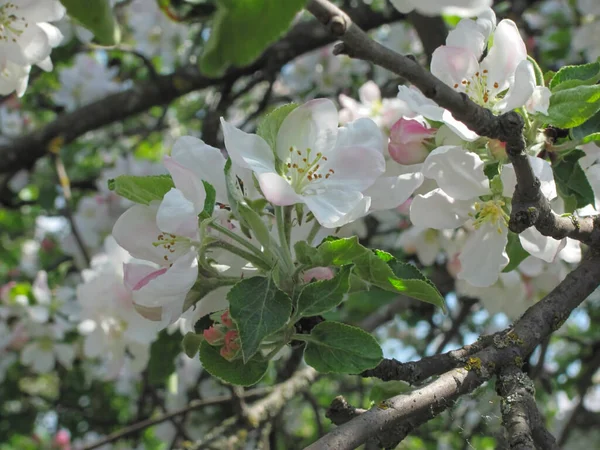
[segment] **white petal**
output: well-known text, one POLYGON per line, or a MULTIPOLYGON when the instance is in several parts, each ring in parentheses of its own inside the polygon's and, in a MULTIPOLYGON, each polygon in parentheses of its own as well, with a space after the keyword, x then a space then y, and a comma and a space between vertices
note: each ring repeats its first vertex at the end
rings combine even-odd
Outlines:
POLYGON ((461 264, 461 271, 457 274, 457 278, 465 280, 474 286, 479 287, 485 287, 490 286, 496 282, 501 271, 509 262, 505 249, 507 242, 507 228, 502 226, 500 234, 496 225, 489 223, 484 223, 472 233, 459 256, 459 260, 461 264))
POLYGON ((412 111, 434 121, 444 121, 443 117, 445 109, 436 104, 435 102, 426 97, 421 91, 414 87, 408 87, 402 85, 398 87, 398 92, 397 97, 405 102, 412 111))
POLYGON ((329 189, 320 194, 306 195, 303 198, 304 202, 309 208, 319 223, 326 228, 333 228, 341 226, 353 220, 358 213, 354 210, 358 205, 362 205, 361 209, 363 209, 365 214, 370 205, 370 198, 368 204, 365 204, 363 194, 357 191, 348 191, 333 189, 329 189))
POLYGON ((366 105, 371 104, 377 102, 381 100, 381 93, 379 88, 375 82, 369 80, 359 88, 359 98, 361 102, 366 105))
POLYGON ((393 6, 400 12, 406 14, 410 12, 415 9, 415 6, 412 1, 408 0, 390 0, 393 6))
POLYGON ((365 191, 364 194, 371 197, 371 210, 382 210, 395 208, 405 202, 423 182, 424 178, 421 172, 413 172, 390 177, 383 176, 377 179, 374 184, 365 191))
MULTIPOLYGON (((383 153, 387 140, 377 125, 371 119, 365 118, 360 118, 341 127, 338 130, 337 140, 335 146, 336 151, 343 151, 344 148, 353 147, 361 147, 372 150, 376 150, 383 153)), ((334 155, 330 155, 326 156, 329 158, 334 155)))
POLYGON ((548 262, 553 262, 558 252, 563 249, 566 244, 566 239, 556 240, 550 237, 543 236, 535 227, 530 227, 518 235, 523 249, 533 256, 548 262))
POLYGON ((262 173, 257 176, 261 189, 266 199, 275 205, 284 206, 295 204, 301 202, 302 200, 301 196, 297 194, 288 182, 288 181, 276 173, 262 173))
POLYGON ((536 84, 535 75, 532 63, 527 60, 522 60, 516 68, 514 82, 510 87, 504 98, 496 106, 497 110, 502 113, 524 106, 534 93, 536 84))
POLYGON ((581 246, 580 242, 576 240, 570 238, 566 238, 567 243, 565 247, 558 253, 559 258, 568 263, 573 264, 580 263, 582 255, 581 246))
POLYGON ((310 148, 315 154, 320 152, 324 155, 328 154, 335 146, 338 131, 338 113, 333 101, 326 99, 314 99, 300 106, 291 112, 282 123, 277 136, 276 153, 283 161, 289 157, 290 148, 294 147, 303 152, 310 148))
POLYGON ((468 48, 445 46, 440 46, 433 53, 431 61, 431 73, 437 77, 449 86, 458 88, 462 86, 462 80, 469 79, 479 70, 479 64, 476 55, 468 48))
POLYGON ((484 174, 484 164, 480 157, 474 153, 467 151, 461 147, 455 146, 443 146, 437 148, 431 152, 423 164, 423 173, 425 177, 434 179, 442 190, 451 197, 460 200, 472 199, 482 195, 490 194, 488 177, 484 174))
POLYGON ((230 157, 235 164, 245 168, 249 168, 258 173, 275 172, 275 157, 273 151, 266 142, 260 136, 246 133, 238 129, 221 118, 221 122, 223 131, 225 146, 230 157))
POLYGON ((193 239, 198 239, 198 216, 199 212, 192 202, 187 199, 179 189, 172 188, 164 197, 159 207, 156 218, 157 225, 161 230, 176 236, 184 236, 193 239))
MULTIPOLYGON (((532 156, 528 156, 531 165, 535 175, 540 179, 540 187, 543 194, 550 200, 551 200, 557 197, 556 185, 555 184, 551 165, 543 159, 532 156)), ((517 183, 516 176, 513 165, 512 164, 508 164, 502 167, 501 179, 503 184, 503 196, 510 198, 512 197, 517 183)))
POLYGON ((206 196, 206 192, 201 178, 197 176, 194 172, 171 157, 165 156, 163 160, 164 165, 171 175, 176 188, 194 205, 198 212, 202 210, 206 196))
POLYGON ((424 195, 418 195, 412 200, 410 208, 410 218, 412 223, 416 226, 424 228, 445 229, 450 229, 458 227, 464 224, 473 208, 473 201, 457 200, 449 196, 442 190, 438 188, 424 195))
POLYGON ((449 110, 444 110, 442 114, 442 119, 445 124, 462 139, 469 142, 472 142, 479 138, 478 134, 468 128, 464 123, 457 120, 452 115, 449 110))

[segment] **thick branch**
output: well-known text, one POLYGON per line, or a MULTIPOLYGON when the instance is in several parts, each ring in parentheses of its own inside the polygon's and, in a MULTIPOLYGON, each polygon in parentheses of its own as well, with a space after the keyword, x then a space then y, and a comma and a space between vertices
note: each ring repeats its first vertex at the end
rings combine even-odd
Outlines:
POLYGON ((511 449, 529 450, 528 449, 558 450, 559 448, 554 437, 545 427, 543 418, 538 410, 535 401, 535 390, 533 382, 520 370, 515 366, 509 366, 500 371, 496 387, 498 393, 502 398, 501 408, 503 423, 507 430, 509 442, 511 449))

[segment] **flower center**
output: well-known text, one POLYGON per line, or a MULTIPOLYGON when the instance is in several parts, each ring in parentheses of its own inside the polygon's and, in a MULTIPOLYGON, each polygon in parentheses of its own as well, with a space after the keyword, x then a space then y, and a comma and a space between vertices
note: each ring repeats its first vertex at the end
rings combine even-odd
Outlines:
MULTIPOLYGON (((488 70, 486 69, 481 72, 477 71, 470 79, 463 79, 460 84, 455 82, 454 89, 466 93, 473 101, 479 105, 490 109, 497 101, 495 93, 489 91, 488 86, 488 70)), ((494 82, 494 88, 498 90, 499 82, 494 82)))
POLYGON ((18 8, 13 2, 8 2, 1 6, 0 7, 0 42, 7 42, 9 41, 16 42, 17 38, 23 33, 24 29, 28 27, 28 23, 26 22, 24 17, 20 17, 16 15, 18 8))
POLYGON ((502 233, 502 226, 508 226, 509 216, 504 210, 505 202, 501 200, 490 200, 483 203, 476 202, 474 205, 475 209, 475 213, 470 213, 470 216, 473 217, 474 221, 473 225, 475 229, 479 229, 483 223, 488 222, 497 227, 498 233, 502 233))
POLYGON ((153 242, 153 246, 157 247, 161 247, 165 250, 165 254, 163 257, 164 261, 172 263, 173 261, 170 259, 177 250, 177 243, 184 243, 184 245, 189 245, 189 239, 184 237, 178 236, 173 235, 169 233, 160 233, 157 237, 157 241, 153 242))
POLYGON ((289 152, 289 158, 285 161, 283 166, 284 176, 297 193, 301 192, 310 185, 318 184, 321 179, 329 179, 336 172, 331 168, 327 170, 321 167, 322 163, 327 161, 327 157, 320 152, 312 155, 312 150, 308 147, 304 152, 294 147, 290 147, 289 152))

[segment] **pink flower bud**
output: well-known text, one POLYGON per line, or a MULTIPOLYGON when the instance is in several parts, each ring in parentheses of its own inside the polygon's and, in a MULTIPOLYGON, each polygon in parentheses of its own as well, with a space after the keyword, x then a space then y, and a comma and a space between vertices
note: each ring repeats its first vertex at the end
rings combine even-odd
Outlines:
POLYGON ((496 160, 502 160, 507 158, 506 149, 506 142, 501 141, 493 139, 488 140, 488 148, 496 160))
POLYGON ((319 281, 322 280, 328 280, 333 278, 334 274, 333 270, 328 267, 316 267, 308 270, 304 272, 303 277, 303 282, 308 283, 314 279, 319 281))
POLYGON ((225 335, 225 345, 221 348, 220 353, 222 357, 228 360, 232 360, 237 354, 240 348, 240 345, 238 341, 238 332, 235 330, 229 330, 225 335))
POLYGON ((223 331, 220 327, 211 326, 211 327, 203 331, 203 335, 206 340, 209 344, 214 346, 223 344, 225 335, 223 331))
POLYGON ((221 316, 221 321, 223 325, 230 329, 234 329, 235 328, 234 324, 232 320, 229 316, 229 310, 226 310, 221 316))
POLYGON ((53 443, 54 445, 59 447, 62 450, 66 450, 70 449, 70 437, 69 433, 65 430, 59 430, 56 434, 54 438, 53 443))
POLYGON ((388 145, 388 149, 391 157, 398 163, 407 165, 420 163, 424 161, 428 154, 428 150, 424 144, 424 141, 430 138, 437 130, 426 126, 416 120, 402 117, 392 127, 390 131, 390 141, 388 145))

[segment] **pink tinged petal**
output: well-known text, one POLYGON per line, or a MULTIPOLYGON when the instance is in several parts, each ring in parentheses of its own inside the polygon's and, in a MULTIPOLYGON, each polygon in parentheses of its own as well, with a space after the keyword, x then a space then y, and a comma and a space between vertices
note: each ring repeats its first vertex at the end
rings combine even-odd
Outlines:
POLYGON ((416 164, 424 161, 429 152, 424 144, 425 140, 432 137, 437 130, 427 127, 424 120, 420 120, 410 119, 402 117, 391 127, 390 134, 390 140, 388 146, 388 150, 391 157, 400 164, 407 165, 416 164))
POLYGON ((371 151, 376 150, 383 154, 386 139, 382 132, 375 122, 368 118, 360 118, 338 129, 337 140, 335 144, 335 151, 326 156, 330 159, 339 156, 339 152, 345 152, 345 149, 351 147, 363 147, 371 151))
POLYGON ((424 228, 445 229, 451 229, 456 228, 464 224, 469 217, 469 213, 473 210, 473 201, 458 200, 448 196, 445 192, 438 188, 424 195, 417 195, 411 203, 410 212, 410 218, 412 223, 416 226, 424 228))
POLYGON ((376 83, 370 80, 368 81, 360 87, 358 92, 360 101, 365 105, 369 105, 379 101, 381 101, 381 93, 379 88, 376 83))
MULTIPOLYGON (((145 279, 152 276, 157 270, 157 268, 153 266, 147 264, 133 263, 123 263, 124 283, 127 288, 132 291, 145 279)), ((165 268, 160 270, 166 270, 165 268)))
POLYGON ((317 191, 321 188, 329 189, 331 188, 343 190, 363 191, 373 184, 385 171, 385 160, 383 154, 377 149, 362 147, 348 147, 336 149, 337 151, 331 154, 319 172, 323 175, 323 178, 307 185, 307 187, 303 190, 303 194, 307 194, 313 190, 317 191))
POLYGON ((462 81, 470 79, 479 69, 479 64, 476 55, 468 48, 441 46, 436 49, 433 53, 431 63, 431 73, 452 88, 464 91, 462 81))
POLYGON ((325 192, 313 195, 307 195, 303 197, 304 202, 312 212, 319 223, 326 228, 333 228, 341 226, 354 220, 367 212, 370 205, 370 200, 365 200, 369 197, 364 197, 362 193, 355 191, 332 189, 327 189, 325 192))
MULTIPOLYGON (((197 262, 197 256, 195 251, 190 251, 189 253, 177 259, 170 268, 157 276, 150 279, 142 286, 137 287, 133 292, 133 299, 134 303, 141 306, 152 307, 166 306, 172 303, 182 304, 187 294, 196 281, 198 275, 197 262)), ((140 280, 138 284, 142 282, 147 280, 140 280)))
POLYGON ((481 65, 481 69, 488 69, 488 90, 494 95, 507 89, 512 82, 517 66, 528 57, 525 44, 515 24, 512 20, 505 19, 500 22, 496 28, 494 35, 493 45, 481 65), (494 83, 498 83, 497 89, 494 83))
POLYGON ((533 93, 525 105, 526 110, 531 114, 541 113, 542 114, 547 115, 548 113, 549 104, 551 95, 551 91, 547 87, 541 86, 536 86, 533 93))
POLYGON ((159 207, 156 218, 156 223, 161 230, 176 236, 184 236, 193 240, 198 239, 198 215, 200 211, 186 198, 180 190, 172 188, 164 197, 159 207))
POLYGON ((516 67, 514 82, 510 87, 505 97, 496 105, 496 109, 502 113, 510 111, 525 105, 527 101, 531 98, 535 91, 536 84, 535 75, 532 63, 528 60, 524 60, 516 67))
POLYGON ((206 196, 206 192, 202 180, 198 177, 190 169, 179 163, 173 158, 166 155, 163 159, 164 165, 172 176, 176 188, 191 202, 192 202, 198 212, 202 210, 206 196))
POLYGON ((414 192, 423 182, 424 178, 421 172, 413 172, 390 177, 383 176, 377 179, 373 185, 364 191, 364 195, 371 197, 371 210, 380 210, 393 209, 406 202, 414 192))
POLYGON ((313 279, 318 281, 331 279, 335 276, 333 270, 329 267, 314 267, 304 272, 302 276, 304 283, 309 283, 313 281, 313 279))
POLYGON ((134 205, 121 215, 113 227, 112 234, 117 243, 131 254, 135 258, 151 261, 161 265, 165 264, 164 256, 166 251, 160 246, 154 246, 152 243, 157 241, 162 232, 156 225, 156 216, 158 208, 154 206, 138 205, 134 205))
POLYGON ((553 262, 558 252, 564 248, 566 244, 566 239, 558 240, 544 236, 534 227, 530 227, 521 233, 519 237, 523 249, 533 256, 548 262, 553 262))
POLYGON ((504 267, 508 264, 509 260, 505 250, 508 232, 506 227, 501 227, 501 233, 498 232, 498 228, 495 224, 487 223, 483 223, 479 228, 474 231, 467 241, 459 256, 459 260, 461 264, 461 269, 457 276, 458 278, 466 281, 476 287, 487 287, 493 285, 498 279, 500 273, 504 267))
POLYGON ((245 133, 227 122, 221 117, 221 122, 223 131, 225 146, 229 156, 235 164, 241 167, 248 168, 257 173, 266 173, 275 171, 275 157, 273 151, 264 139, 257 135, 245 133))
POLYGON ((226 160, 220 150, 206 144, 202 140, 189 136, 183 136, 176 140, 171 153, 171 156, 175 161, 195 174, 197 178, 208 182, 214 187, 217 193, 217 201, 224 203, 228 203, 224 172, 224 168, 226 160))
POLYGON ((484 164, 478 155, 467 151, 461 147, 455 146, 443 146, 437 148, 431 152, 423 164, 422 171, 425 177, 434 179, 442 190, 451 197, 461 200, 466 200, 490 193, 488 179, 484 172, 484 164))
POLYGON ((277 136, 276 153, 280 159, 285 160, 289 159, 291 147, 303 152, 310 148, 313 154, 320 153, 329 156, 330 151, 335 147, 338 131, 338 113, 333 101, 326 99, 314 99, 300 106, 291 112, 282 123, 277 136))
POLYGON ((262 191, 266 199, 275 205, 282 206, 286 206, 302 202, 301 196, 297 194, 288 182, 288 181, 276 173, 263 173, 258 175, 257 178, 262 191))

